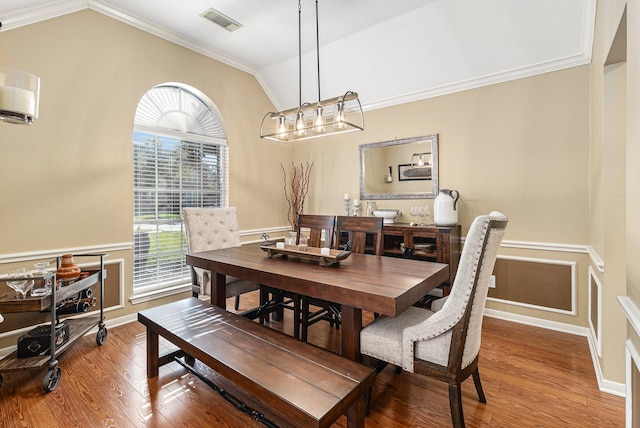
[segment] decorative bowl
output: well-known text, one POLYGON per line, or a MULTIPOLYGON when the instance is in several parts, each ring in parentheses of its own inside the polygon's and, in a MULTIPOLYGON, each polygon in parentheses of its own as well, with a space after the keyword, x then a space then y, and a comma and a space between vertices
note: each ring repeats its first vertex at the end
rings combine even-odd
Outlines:
POLYGON ((383 219, 383 223, 387 224, 394 223, 394 219, 401 215, 402 214, 400 210, 394 209, 378 209, 373 211, 373 215, 376 217, 382 217, 383 219))

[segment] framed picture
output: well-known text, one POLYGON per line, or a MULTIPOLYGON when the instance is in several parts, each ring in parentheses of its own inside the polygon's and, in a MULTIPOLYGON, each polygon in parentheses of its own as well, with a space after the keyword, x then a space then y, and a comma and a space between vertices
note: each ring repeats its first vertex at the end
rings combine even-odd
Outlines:
POLYGON ((432 166, 420 166, 409 164, 398 164, 398 181, 417 180, 431 180, 432 176, 432 166))

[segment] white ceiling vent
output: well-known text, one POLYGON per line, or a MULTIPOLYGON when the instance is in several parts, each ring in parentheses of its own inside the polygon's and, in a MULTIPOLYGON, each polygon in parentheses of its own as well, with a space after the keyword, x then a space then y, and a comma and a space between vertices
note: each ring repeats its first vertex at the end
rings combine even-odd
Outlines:
POLYGON ((210 7, 209 9, 199 15, 219 25, 229 31, 232 32, 243 26, 241 24, 218 11, 210 7))

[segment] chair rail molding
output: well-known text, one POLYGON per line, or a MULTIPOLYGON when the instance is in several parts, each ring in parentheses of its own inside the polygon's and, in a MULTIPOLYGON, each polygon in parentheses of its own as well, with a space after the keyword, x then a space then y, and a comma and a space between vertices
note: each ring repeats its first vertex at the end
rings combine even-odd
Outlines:
POLYGON ((640 310, 633 300, 627 296, 618 296, 619 305, 620 304, 627 319, 635 331, 635 332, 640 337, 640 310))
POLYGON ((133 246, 133 242, 125 242, 123 243, 115 243, 89 246, 54 249, 8 254, 0 254, 0 264, 7 263, 22 262, 37 259, 55 258, 63 254, 75 254, 100 253, 106 253, 116 251, 130 250, 133 246))

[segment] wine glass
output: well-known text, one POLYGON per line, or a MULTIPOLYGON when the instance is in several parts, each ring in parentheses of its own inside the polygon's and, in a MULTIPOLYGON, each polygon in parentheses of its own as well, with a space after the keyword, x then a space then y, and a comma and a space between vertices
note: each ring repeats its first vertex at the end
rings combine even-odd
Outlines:
POLYGON ((34 276, 44 276, 49 273, 48 272, 46 268, 48 267, 49 263, 50 262, 38 262, 34 264, 34 268, 35 266, 37 270, 38 271, 34 272, 34 276))
POLYGON ((22 268, 16 268, 9 271, 8 278, 21 278, 23 279, 12 281, 7 281, 7 285, 16 291, 19 298, 24 299, 26 298, 26 295, 33 286, 35 281, 26 279, 25 278, 32 276, 31 273, 27 273, 24 267, 22 268))
POLYGON ((429 218, 431 214, 430 207, 428 206, 424 206, 424 215, 426 218, 425 225, 431 224, 430 220, 429 218))
POLYGON ((419 225, 424 225, 424 223, 423 219, 425 215, 425 211, 423 206, 419 206, 418 209, 418 216, 420 217, 420 221, 419 225))
MULTIPOLYGON (((37 288, 31 290, 31 296, 38 297, 48 295, 51 291, 51 284, 52 280, 50 278, 43 281, 42 287, 37 288)), ((49 264, 49 262, 36 262, 34 265, 37 270, 33 274, 34 277, 44 277, 48 274, 47 267, 49 264)))
POLYGON ((418 216, 418 213, 419 211, 417 206, 411 206, 410 211, 413 218, 413 223, 416 224, 416 216, 418 216))

